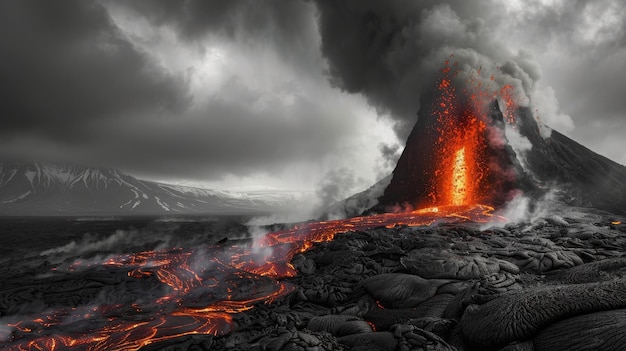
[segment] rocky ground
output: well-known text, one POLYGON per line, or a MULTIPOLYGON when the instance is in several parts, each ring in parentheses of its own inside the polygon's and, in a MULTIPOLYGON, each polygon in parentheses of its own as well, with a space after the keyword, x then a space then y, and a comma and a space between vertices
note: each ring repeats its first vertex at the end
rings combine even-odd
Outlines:
MULTIPOLYGON (((142 350, 482 350, 530 351, 553 350, 624 350, 626 346, 623 330, 626 325, 626 227, 624 218, 597 211, 570 208, 547 217, 501 227, 486 228, 476 223, 458 223, 427 227, 380 228, 337 235, 333 241, 315 244, 310 250, 293 258, 292 263, 298 270, 298 276, 282 280, 296 287, 292 293, 270 304, 259 303, 253 309, 234 315, 231 332, 221 336, 191 335, 146 345, 142 350)), ((44 296, 36 289, 5 285, 0 291, 0 311, 5 319, 33 307, 34 302, 77 295, 71 291, 81 291, 96 296, 106 289, 115 290, 106 279, 95 279, 97 271, 92 271, 83 279, 61 284, 57 282, 52 288, 64 292, 44 296)), ((124 286, 138 294, 159 284, 149 278, 133 288, 136 279, 128 279, 124 286)), ((14 273, 16 268, 4 265, 1 273, 6 277, 14 273)), ((119 271, 119 280, 127 279, 126 272, 119 271)), ((31 275, 43 267, 35 267, 31 275)))
POLYGON ((617 222, 622 219, 605 213, 570 208, 567 213, 497 228, 481 229, 479 225, 470 223, 428 227, 381 228, 338 235, 333 241, 317 244, 309 251, 294 258, 293 263, 300 271, 297 277, 288 280, 298 287, 289 297, 271 305, 261 305, 235 317, 236 331, 222 337, 190 336, 143 348, 149 350, 469 350, 624 350, 626 345, 623 332, 626 322, 626 225, 617 222))

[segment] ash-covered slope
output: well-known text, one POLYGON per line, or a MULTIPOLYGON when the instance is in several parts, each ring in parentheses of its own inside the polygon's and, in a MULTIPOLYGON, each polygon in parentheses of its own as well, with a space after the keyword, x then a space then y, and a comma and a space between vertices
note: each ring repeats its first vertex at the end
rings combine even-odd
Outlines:
POLYGON ((385 189, 390 183, 392 175, 390 174, 385 177, 364 191, 357 193, 347 198, 332 204, 328 207, 324 209, 317 219, 321 220, 326 220, 340 218, 346 218, 358 216, 368 212, 372 207, 376 206, 385 189))
MULTIPOLYGON (((488 131, 502 131, 500 143, 488 143, 485 154, 488 160, 490 171, 477 180, 478 187, 487 189, 478 200, 498 206, 504 203, 512 196, 520 192, 532 198, 554 189, 560 200, 571 205, 595 208, 618 214, 626 214, 626 167, 596 153, 558 132, 553 130, 550 137, 545 138, 541 135, 539 127, 529 108, 521 107, 515 111, 515 121, 512 127, 522 136, 529 140, 532 148, 519 154, 514 152, 505 135, 503 116, 496 101, 491 106, 488 118, 488 131)), ((436 167, 434 159, 442 150, 437 149, 441 136, 441 127, 436 127, 437 121, 430 109, 427 113, 420 112, 418 120, 407 141, 405 149, 395 169, 390 183, 380 198, 374 211, 384 211, 396 206, 438 204, 432 199, 434 190, 438 185, 432 181, 441 170, 436 167)))
POLYGON ((171 185, 155 182, 140 180, 115 169, 86 167, 72 164, 58 164, 5 162, 0 164, 0 215, 26 216, 33 215, 141 215, 184 214, 241 214, 268 213, 281 210, 281 204, 275 199, 266 201, 261 198, 249 196, 245 194, 171 185))
POLYGON ((527 108, 518 108, 520 134, 528 138, 533 148, 522 156, 527 168, 544 188, 558 188, 561 200, 571 205, 601 209, 612 213, 626 214, 626 167, 592 151, 577 142, 554 130, 548 138, 544 138, 540 135, 538 125, 532 116, 532 112, 527 108))

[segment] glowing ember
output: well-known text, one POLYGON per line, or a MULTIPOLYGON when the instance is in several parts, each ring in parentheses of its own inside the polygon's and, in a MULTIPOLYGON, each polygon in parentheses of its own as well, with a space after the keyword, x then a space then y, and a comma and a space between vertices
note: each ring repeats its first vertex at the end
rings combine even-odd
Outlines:
POLYGON ((619 225, 623 222, 619 221, 614 221, 610 223, 613 225, 619 225))

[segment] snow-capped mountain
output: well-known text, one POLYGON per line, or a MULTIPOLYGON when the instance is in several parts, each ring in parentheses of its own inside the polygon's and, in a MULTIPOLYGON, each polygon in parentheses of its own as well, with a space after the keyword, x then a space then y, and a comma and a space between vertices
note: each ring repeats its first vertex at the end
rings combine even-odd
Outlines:
POLYGON ((0 215, 82 215, 181 214, 251 214, 280 212, 292 206, 299 197, 289 192, 273 192, 264 194, 256 192, 232 192, 173 185, 137 179, 116 169, 86 167, 73 164, 50 164, 34 162, 28 163, 5 162, 0 164, 0 215))

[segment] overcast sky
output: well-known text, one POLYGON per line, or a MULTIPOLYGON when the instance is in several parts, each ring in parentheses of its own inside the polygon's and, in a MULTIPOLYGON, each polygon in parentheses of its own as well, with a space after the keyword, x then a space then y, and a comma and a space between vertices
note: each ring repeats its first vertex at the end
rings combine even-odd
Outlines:
POLYGON ((451 53, 471 67, 501 66, 503 78, 517 82, 519 93, 529 98, 540 120, 595 151, 625 165, 626 161, 626 98, 626 8, 622 0, 411 1, 268 0, 104 1, 64 0, 55 1, 9 0, 0 2, 0 104, 3 118, 0 130, 0 156, 71 162, 117 168, 142 178, 222 188, 262 186, 287 189, 315 189, 333 182, 346 194, 363 189, 391 171, 415 120, 421 92, 432 88, 432 77, 451 53))

